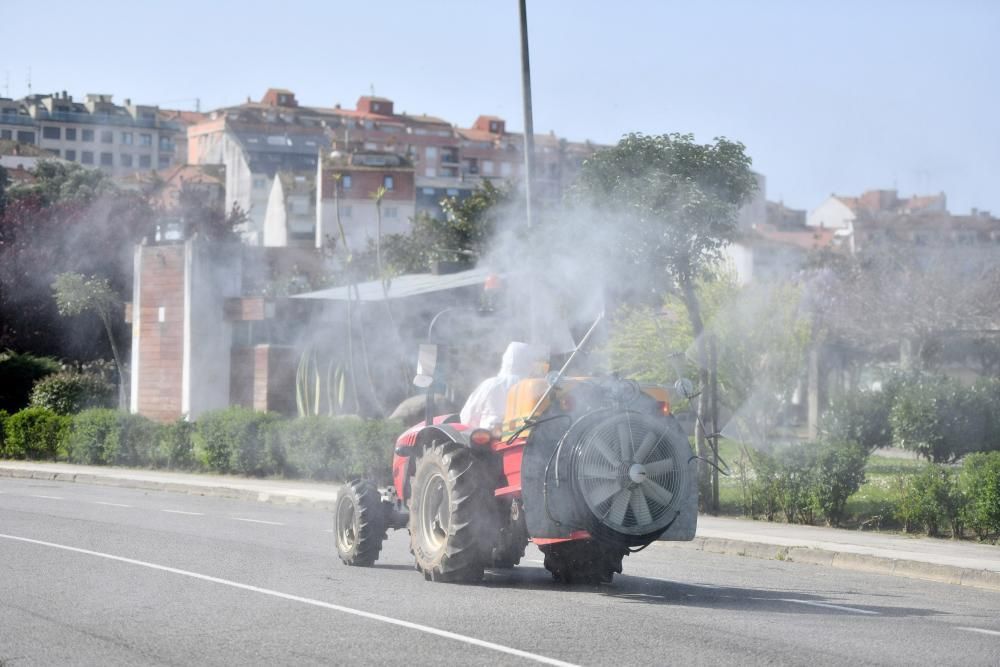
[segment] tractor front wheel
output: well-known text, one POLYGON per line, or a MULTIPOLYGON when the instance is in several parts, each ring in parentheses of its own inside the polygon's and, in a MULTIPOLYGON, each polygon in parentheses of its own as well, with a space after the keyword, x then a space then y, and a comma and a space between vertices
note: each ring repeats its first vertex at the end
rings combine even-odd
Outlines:
POLYGON ((580 584, 593 585, 611 582, 614 574, 622 572, 622 560, 627 552, 625 548, 607 545, 591 540, 576 540, 540 546, 540 550, 544 553, 544 566, 552 575, 555 581, 566 584, 580 584))
POLYGON ((484 566, 491 564, 493 543, 497 538, 497 504, 493 495, 494 487, 485 461, 478 460, 470 449, 452 443, 428 445, 417 461, 412 489, 409 520, 411 547, 418 568, 428 580, 452 582, 474 582, 482 579, 484 566))
POLYGON ((343 487, 338 497, 334 518, 334 531, 338 555, 344 564, 351 566, 371 566, 377 559, 386 535, 386 524, 380 494, 377 488, 371 481, 356 480, 348 483, 343 487))

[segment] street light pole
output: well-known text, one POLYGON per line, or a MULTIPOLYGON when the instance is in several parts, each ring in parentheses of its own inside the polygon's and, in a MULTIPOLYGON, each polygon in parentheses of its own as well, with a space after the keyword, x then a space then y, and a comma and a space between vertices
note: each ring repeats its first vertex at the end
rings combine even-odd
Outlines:
MULTIPOLYGON (((526 225, 530 231, 533 224, 532 213, 532 191, 534 168, 534 139, 528 38, 527 27, 526 0, 519 0, 520 38, 521 44, 522 89, 524 120, 524 186, 526 205, 526 225)), ((535 317, 533 300, 531 296, 530 276, 531 268, 529 266, 529 288, 527 294, 527 306, 530 338, 533 343, 537 342, 535 317)))

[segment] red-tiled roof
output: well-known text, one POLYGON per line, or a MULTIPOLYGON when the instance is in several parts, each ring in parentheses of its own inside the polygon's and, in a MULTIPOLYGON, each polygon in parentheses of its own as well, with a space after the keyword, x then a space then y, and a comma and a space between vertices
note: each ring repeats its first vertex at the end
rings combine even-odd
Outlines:
POLYGON ((835 234, 835 230, 825 229, 780 230, 770 224, 759 224, 754 226, 753 234, 763 240, 781 244, 795 246, 806 250, 821 249, 831 247, 835 234))

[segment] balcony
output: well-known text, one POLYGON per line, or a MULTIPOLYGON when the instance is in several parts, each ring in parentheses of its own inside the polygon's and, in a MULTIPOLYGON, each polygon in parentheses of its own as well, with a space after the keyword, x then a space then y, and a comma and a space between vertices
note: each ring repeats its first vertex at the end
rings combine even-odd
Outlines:
POLYGON ((452 165, 457 166, 460 164, 459 159, 457 153, 442 152, 441 157, 441 165, 452 165))
POLYGON ((36 121, 29 116, 17 114, 0 114, 0 125, 36 126, 36 121))

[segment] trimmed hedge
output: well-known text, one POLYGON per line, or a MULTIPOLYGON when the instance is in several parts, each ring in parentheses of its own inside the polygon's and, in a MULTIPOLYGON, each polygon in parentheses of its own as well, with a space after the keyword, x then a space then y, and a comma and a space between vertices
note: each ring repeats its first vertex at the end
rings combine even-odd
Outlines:
POLYGON ((269 453, 265 445, 265 434, 267 427, 277 419, 277 415, 257 412, 240 406, 209 412, 196 421, 194 435, 194 450, 196 459, 206 468, 214 472, 261 476, 279 472, 277 463, 269 453))
POLYGON ((115 386, 98 375, 68 371, 64 371, 44 377, 35 383, 31 393, 30 402, 31 407, 43 407, 64 415, 70 415, 89 408, 110 407, 115 404, 115 386))
POLYGON ((8 417, 4 423, 3 456, 8 458, 38 460, 62 460, 66 458, 66 438, 69 428, 70 419, 45 408, 27 408, 8 417))
POLYGON ((965 501, 961 509, 961 520, 982 540, 997 540, 1000 536, 1000 452, 971 454, 964 460, 959 479, 965 495, 965 501))
POLYGON ((792 444, 771 453, 753 452, 750 457, 752 475, 747 478, 744 491, 744 513, 750 516, 761 516, 771 522, 780 511, 788 523, 813 523, 818 513, 832 526, 840 525, 844 518, 847 499, 858 490, 865 480, 864 467, 869 453, 858 444, 850 441, 822 441, 792 444))

